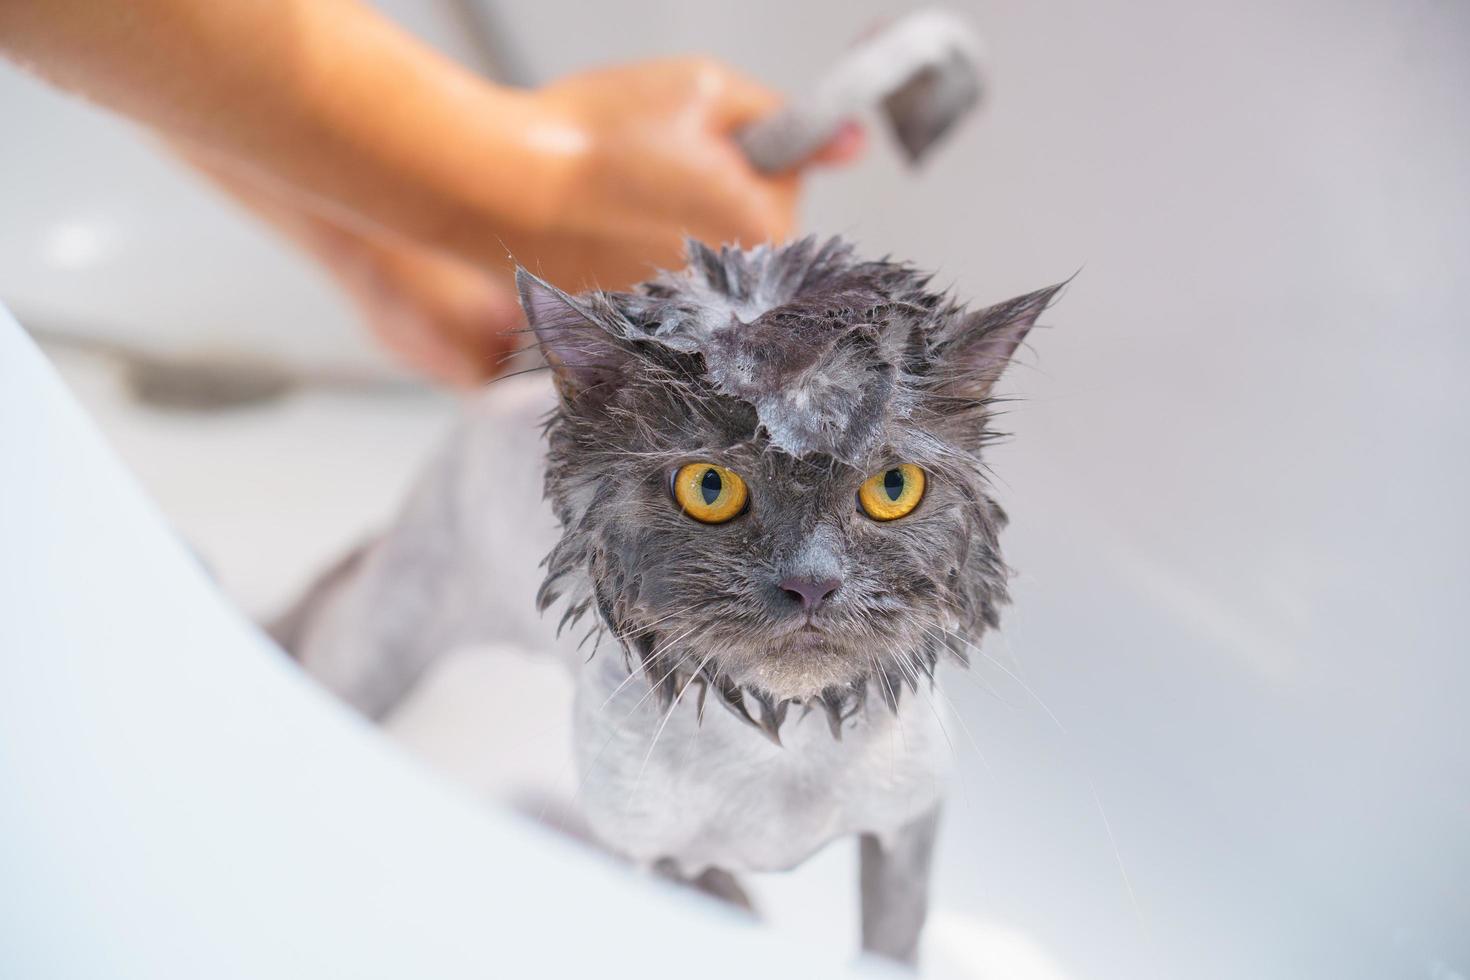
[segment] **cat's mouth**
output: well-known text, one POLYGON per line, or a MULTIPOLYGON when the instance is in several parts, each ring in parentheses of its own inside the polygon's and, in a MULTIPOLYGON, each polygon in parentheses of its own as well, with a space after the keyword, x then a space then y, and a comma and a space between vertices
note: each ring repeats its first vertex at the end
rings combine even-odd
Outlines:
POLYGON ((831 633, 828 628, 809 617, 803 620, 796 621, 786 629, 784 636, 790 643, 800 646, 808 646, 832 643, 831 633))

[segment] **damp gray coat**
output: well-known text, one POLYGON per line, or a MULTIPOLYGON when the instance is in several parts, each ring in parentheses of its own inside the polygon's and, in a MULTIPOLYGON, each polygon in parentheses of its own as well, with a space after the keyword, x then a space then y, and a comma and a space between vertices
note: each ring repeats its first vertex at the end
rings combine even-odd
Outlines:
POLYGON ((789 869, 838 836, 862 836, 865 947, 907 961, 916 954, 947 749, 935 669, 944 661, 962 667, 1006 602, 1006 570, 998 545, 1005 519, 985 475, 993 383, 1058 289, 1046 289, 974 313, 928 287, 927 277, 900 263, 859 260, 844 242, 807 240, 778 249, 712 251, 692 244, 689 266, 628 292, 572 297, 522 273, 522 302, 551 371, 487 388, 389 533, 327 575, 276 631, 312 672, 368 713, 381 716, 446 648, 482 640, 547 643, 529 619, 531 557, 548 556, 533 603, 554 613, 564 657, 577 674, 576 732, 583 808, 594 833, 617 852, 728 896, 739 894, 729 871, 789 869), (737 473, 749 493, 745 510, 717 525, 693 520, 670 492, 672 476, 684 466, 706 462, 737 473), (923 469, 926 489, 911 514, 875 521, 858 502, 858 487, 903 463, 923 469), (535 503, 543 482, 550 514, 535 503))

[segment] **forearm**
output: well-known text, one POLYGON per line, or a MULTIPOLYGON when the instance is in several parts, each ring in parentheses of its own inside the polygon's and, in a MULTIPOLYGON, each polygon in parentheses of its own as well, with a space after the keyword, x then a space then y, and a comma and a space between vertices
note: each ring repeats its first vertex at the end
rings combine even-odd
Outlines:
POLYGON ((577 151, 577 133, 560 130, 524 93, 496 88, 418 43, 356 0, 252 0, 248 2, 200 2, 196 0, 8 0, 0 5, 0 50, 49 80, 255 176, 312 195, 348 223, 368 220, 399 234, 499 265, 524 229, 542 226, 554 211, 557 188, 577 151))

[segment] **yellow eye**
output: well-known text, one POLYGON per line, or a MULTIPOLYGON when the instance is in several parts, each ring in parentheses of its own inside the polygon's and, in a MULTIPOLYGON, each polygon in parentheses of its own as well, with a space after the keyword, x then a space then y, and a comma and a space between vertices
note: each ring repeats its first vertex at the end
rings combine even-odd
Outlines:
POLYGON ((729 469, 707 462, 686 464, 678 470, 673 479, 673 496, 684 512, 698 521, 709 524, 719 524, 731 520, 743 511, 748 497, 747 487, 742 478, 729 469))
POLYGON ((906 516, 916 508, 925 493, 926 479, 923 469, 911 464, 901 464, 873 476, 864 482, 858 492, 859 501, 864 512, 873 519, 879 521, 890 521, 906 516))

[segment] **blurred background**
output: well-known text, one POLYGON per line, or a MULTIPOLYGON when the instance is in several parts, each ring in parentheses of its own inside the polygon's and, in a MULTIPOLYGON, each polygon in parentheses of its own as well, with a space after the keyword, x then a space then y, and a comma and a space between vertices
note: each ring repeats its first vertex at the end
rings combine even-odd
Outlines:
MULTIPOLYGON (((1010 441, 991 457, 1012 522, 1006 554, 1018 571, 1014 606, 974 670, 945 677, 965 732, 955 734, 958 777, 941 847, 930 964, 953 975, 1039 977, 1459 978, 1470 977, 1470 650, 1461 623, 1470 595, 1470 323, 1470 6, 1455 0, 1246 0, 1231 5, 1057 2, 1006 5, 972 0, 951 5, 973 21, 989 48, 989 104, 914 174, 905 170, 876 128, 864 163, 812 179, 802 226, 931 268, 963 298, 989 303, 1080 273, 1011 375, 1010 441)), ((0 297, 39 338, 122 455, 235 600, 254 616, 277 610, 323 565, 387 518, 454 413, 455 401, 398 375, 318 268, 153 147, 145 134, 0 64, 0 297), (333 381, 261 403, 207 414, 164 410, 131 400, 111 351, 269 362, 333 381)), ((710 53, 795 94, 863 28, 897 8, 874 0, 703 5, 439 2, 381 4, 406 27, 472 67, 529 85, 601 63, 692 52, 710 53)), ((394 732, 436 767, 501 802, 567 791, 566 687, 553 663, 467 651, 446 663, 392 722, 394 732)), ((756 888, 775 925, 824 943, 855 941, 854 856, 845 845, 756 888)))

